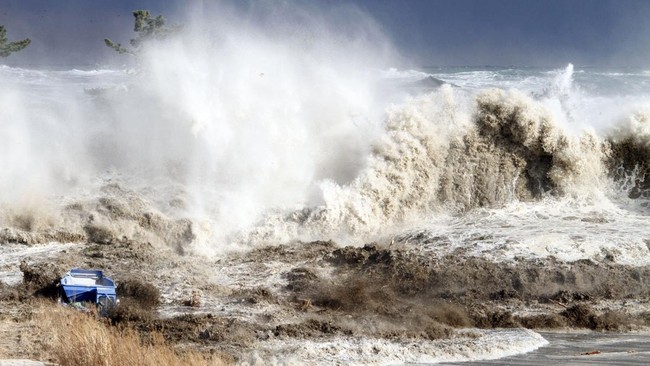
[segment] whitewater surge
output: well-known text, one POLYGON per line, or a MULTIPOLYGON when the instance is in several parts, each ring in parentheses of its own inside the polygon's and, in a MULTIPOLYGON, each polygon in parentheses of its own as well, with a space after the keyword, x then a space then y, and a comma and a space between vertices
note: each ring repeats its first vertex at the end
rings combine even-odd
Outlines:
MULTIPOLYGON (((170 220, 192 219, 196 246, 216 253, 233 241, 233 234, 247 230, 270 209, 288 210, 323 203, 318 186, 323 178, 343 184, 355 179, 373 142, 381 132, 382 91, 376 87, 378 72, 394 57, 387 42, 370 19, 360 13, 346 12, 350 30, 345 33, 331 18, 338 14, 318 14, 294 9, 292 21, 272 22, 263 28, 219 8, 221 21, 201 15, 190 15, 186 28, 174 38, 147 45, 138 58, 138 70, 52 71, 3 67, 0 71, 0 141, 0 162, 5 169, 0 182, 0 200, 3 204, 2 225, 20 231, 59 230, 81 233, 92 217, 120 238, 121 232, 132 233, 103 213, 101 199, 125 200, 106 193, 104 187, 112 184, 141 197, 153 213, 167 215, 170 220), (71 205, 83 209, 69 215, 71 205), (26 220, 36 225, 22 225, 26 220)), ((140 226, 140 209, 119 214, 140 226)))
MULTIPOLYGON (((521 203, 533 205, 554 202, 567 209, 566 217, 596 211, 608 222, 626 225, 647 212, 650 115, 646 94, 626 87, 631 75, 578 69, 571 65, 559 70, 507 69, 469 70, 463 69, 404 71, 390 67, 399 59, 374 23, 361 13, 351 12, 354 21, 346 33, 326 15, 318 15, 298 11, 292 24, 256 26, 257 22, 235 24, 226 17, 219 23, 194 14, 183 33, 145 46, 134 70, 54 71, 0 67, 0 163, 4 168, 0 183, 2 238, 14 242, 143 240, 185 251, 207 253, 295 241, 329 240, 356 245, 374 240, 385 241, 449 217, 469 218, 478 210, 490 210, 496 217, 521 203), (309 38, 295 34, 298 26, 309 38)), ((649 76, 642 72, 633 75, 640 80, 649 76)))
MULTIPOLYGON (((141 203, 132 211, 118 215, 136 222, 111 229, 133 235, 143 226, 140 214, 166 215, 168 222, 190 217, 193 231, 181 242, 212 251, 228 243, 271 244, 297 240, 335 239, 342 242, 359 243, 418 227, 435 216, 458 215, 479 208, 501 208, 516 202, 540 202, 547 199, 597 203, 621 202, 644 208, 649 144, 648 110, 635 100, 621 107, 618 118, 610 126, 574 131, 566 123, 577 115, 567 102, 585 93, 572 85, 573 66, 539 84, 542 94, 513 89, 473 90, 448 86, 410 97, 392 83, 389 91, 373 91, 375 77, 397 79, 396 70, 385 74, 368 72, 366 82, 355 80, 343 88, 321 65, 316 68, 300 62, 275 72, 289 74, 303 67, 315 83, 334 83, 331 90, 319 88, 330 97, 326 105, 317 97, 298 94, 298 80, 268 83, 275 75, 239 75, 225 82, 217 71, 212 81, 192 68, 177 78, 164 77, 181 68, 182 59, 160 65, 153 63, 167 52, 179 54, 180 42, 151 49, 152 69, 142 75, 109 71, 63 73, 2 68, 2 76, 12 87, 2 89, 4 106, 3 153, 7 169, 3 177, 4 226, 30 232, 59 230, 80 238, 88 231, 88 214, 59 215, 60 207, 81 202, 83 210, 99 202, 94 216, 105 228, 115 224, 115 214, 101 214, 107 200, 125 200, 102 186, 118 183, 141 203), (393 102, 381 116, 378 95, 392 95, 393 102), (78 107, 63 118, 64 104, 52 98, 55 94, 78 107), (47 85, 50 91, 36 96, 32 85, 47 85), (224 90, 218 85, 236 85, 234 90, 224 90), (374 94, 369 100, 350 96, 374 94), (267 87, 277 89, 269 95, 267 87)), ((157 234, 165 243, 169 234, 157 234)))
POLYGON ((249 360, 243 360, 242 365, 261 365, 265 364, 284 365, 294 364, 365 365, 424 364, 445 362, 474 361, 496 359, 532 351, 549 343, 540 334, 525 329, 486 331, 475 330, 476 334, 472 337, 426 342, 400 342, 377 339, 341 339, 330 341, 309 341, 301 342, 297 345, 280 341, 270 342, 265 348, 254 353, 249 360))
POLYGON ((551 200, 562 202, 578 211, 586 205, 596 210, 621 203, 633 207, 643 207, 645 203, 648 145, 644 131, 648 128, 646 115, 634 105, 625 105, 621 113, 629 113, 628 120, 615 121, 606 129, 597 131, 594 127, 574 133, 566 123, 571 111, 565 102, 574 97, 572 83, 573 65, 569 66, 545 85, 546 94, 537 97, 517 90, 488 89, 475 92, 456 90, 448 85, 424 95, 414 97, 388 111, 384 124, 385 132, 374 144, 366 166, 351 184, 342 185, 329 181, 321 183, 325 205, 280 218, 269 219, 266 230, 258 231, 253 241, 263 237, 275 239, 274 233, 280 233, 282 240, 290 240, 297 237, 306 240, 333 238, 345 242, 375 238, 413 226, 420 227, 437 216, 458 215, 479 208, 503 208, 515 202, 539 202, 551 200), (628 198, 642 198, 632 203, 628 198), (559 105, 560 113, 554 110, 559 105))

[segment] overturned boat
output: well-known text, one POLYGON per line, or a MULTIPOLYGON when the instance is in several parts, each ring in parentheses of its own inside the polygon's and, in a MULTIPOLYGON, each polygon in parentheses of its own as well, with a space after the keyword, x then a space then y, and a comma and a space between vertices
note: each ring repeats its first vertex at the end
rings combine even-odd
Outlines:
POLYGON ((97 307, 99 314, 106 316, 109 309, 117 304, 116 287, 114 281, 110 278, 104 275, 102 271, 98 270, 72 269, 60 279, 61 294, 60 298, 62 302, 78 308, 88 310, 87 304, 92 304, 97 307))

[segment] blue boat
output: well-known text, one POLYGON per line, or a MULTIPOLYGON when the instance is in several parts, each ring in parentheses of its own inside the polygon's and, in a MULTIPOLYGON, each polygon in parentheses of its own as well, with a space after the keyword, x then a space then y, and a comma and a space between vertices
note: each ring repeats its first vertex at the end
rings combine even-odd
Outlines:
POLYGON ((114 281, 108 277, 104 276, 103 272, 98 270, 72 269, 64 276, 60 279, 62 301, 76 307, 81 307, 85 308, 85 304, 92 304, 96 306, 100 314, 106 316, 109 309, 117 304, 116 289, 114 281))

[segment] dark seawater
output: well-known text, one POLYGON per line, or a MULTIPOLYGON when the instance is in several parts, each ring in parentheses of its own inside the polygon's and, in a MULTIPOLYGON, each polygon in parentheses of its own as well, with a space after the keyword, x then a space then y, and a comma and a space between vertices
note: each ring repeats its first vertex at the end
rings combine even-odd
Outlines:
POLYGON ((567 365, 650 365, 650 335, 646 334, 581 333, 557 333, 539 332, 543 337, 549 341, 548 345, 529 353, 492 360, 476 361, 472 362, 442 363, 442 365, 567 365))

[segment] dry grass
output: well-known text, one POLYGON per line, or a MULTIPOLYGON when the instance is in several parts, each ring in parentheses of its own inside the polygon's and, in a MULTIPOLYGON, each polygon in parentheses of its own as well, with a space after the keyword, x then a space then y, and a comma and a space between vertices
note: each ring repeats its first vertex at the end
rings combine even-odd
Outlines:
POLYGON ((97 319, 92 315, 80 313, 74 310, 49 305, 43 308, 39 319, 44 333, 49 340, 46 345, 49 356, 53 361, 62 366, 94 366, 98 365, 109 366, 115 365, 126 366, 136 366, 209 365, 224 365, 229 362, 218 357, 206 358, 201 354, 194 351, 178 352, 171 346, 167 344, 160 333, 151 333, 145 341, 133 328, 124 327, 120 328, 112 327, 97 319))

